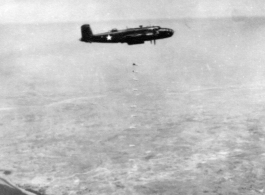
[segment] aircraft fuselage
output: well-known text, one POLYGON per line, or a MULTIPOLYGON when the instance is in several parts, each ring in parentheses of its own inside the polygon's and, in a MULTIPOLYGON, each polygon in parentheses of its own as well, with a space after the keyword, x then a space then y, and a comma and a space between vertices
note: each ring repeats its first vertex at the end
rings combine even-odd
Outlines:
POLYGON ((120 30, 114 29, 108 32, 93 35, 92 30, 91 30, 89 25, 84 25, 81 27, 82 35, 81 41, 85 42, 89 42, 110 43, 128 43, 129 45, 136 44, 141 44, 145 42, 143 41, 154 41, 158 39, 161 39, 171 37, 174 33, 175 32, 171 29, 167 28, 161 28, 158 26, 144 27, 134 28, 130 28, 122 30, 120 30))

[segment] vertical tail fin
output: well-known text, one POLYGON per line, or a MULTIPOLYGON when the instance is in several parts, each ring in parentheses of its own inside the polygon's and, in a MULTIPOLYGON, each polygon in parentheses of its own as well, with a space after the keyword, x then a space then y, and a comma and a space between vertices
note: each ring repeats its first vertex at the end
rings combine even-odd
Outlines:
POLYGON ((93 35, 92 31, 89 24, 84 24, 86 25, 82 25, 81 28, 81 32, 82 36, 81 41, 87 42, 91 42, 90 41, 93 35))

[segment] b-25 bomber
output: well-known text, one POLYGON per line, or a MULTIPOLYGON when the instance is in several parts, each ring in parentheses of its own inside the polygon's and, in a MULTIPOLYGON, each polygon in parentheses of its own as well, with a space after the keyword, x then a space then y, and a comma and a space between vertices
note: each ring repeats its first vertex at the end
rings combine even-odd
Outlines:
POLYGON ((129 28, 121 30, 113 29, 111 31, 103 33, 97 34, 93 34, 93 33, 89 24, 85 24, 81 26, 81 31, 82 37, 79 41, 91 43, 93 42, 104 43, 126 43, 129 45, 139 44, 143 44, 145 41, 149 41, 154 43, 155 44, 157 39, 161 39, 171 37, 174 33, 175 32, 171 29, 167 28, 162 28, 159 26, 148 26, 146 27, 140 26, 137 28, 129 28))

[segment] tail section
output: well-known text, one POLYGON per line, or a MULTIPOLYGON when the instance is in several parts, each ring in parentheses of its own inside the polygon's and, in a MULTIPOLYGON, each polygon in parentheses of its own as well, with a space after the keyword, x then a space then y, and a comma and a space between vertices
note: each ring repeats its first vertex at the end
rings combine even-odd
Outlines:
POLYGON ((91 39, 93 35, 92 31, 89 24, 84 24, 86 25, 82 25, 81 28, 81 32, 82 36, 81 41, 86 42, 90 42, 91 39))

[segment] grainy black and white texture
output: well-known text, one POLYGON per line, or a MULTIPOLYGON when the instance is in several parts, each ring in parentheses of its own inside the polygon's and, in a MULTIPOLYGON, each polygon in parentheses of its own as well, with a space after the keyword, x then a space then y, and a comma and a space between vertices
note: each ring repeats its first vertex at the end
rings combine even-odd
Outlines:
MULTIPOLYGON (((44 23, 40 22, 22 23, 8 23, 0 25, 0 92, 0 172, 17 185, 38 191, 44 190, 47 195, 85 195, 89 194, 98 195, 149 195, 161 194, 170 195, 207 194, 211 195, 224 194, 248 194, 257 195, 265 192, 265 128, 265 19, 261 16, 235 17, 241 13, 253 13, 244 11, 245 3, 238 3, 240 9, 225 17, 192 18, 193 14, 182 19, 166 19, 130 20, 91 22, 86 18, 86 23, 90 23, 94 32, 102 32, 114 28, 135 27, 141 25, 158 25, 171 28, 176 32, 172 38, 157 41, 156 47, 149 43, 132 46, 125 44, 88 44, 78 41, 81 36, 80 27, 84 22, 68 22, 44 23)), ((253 1, 257 8, 260 1, 253 1)), ((109 15, 110 19, 115 19, 114 15, 109 15)))

